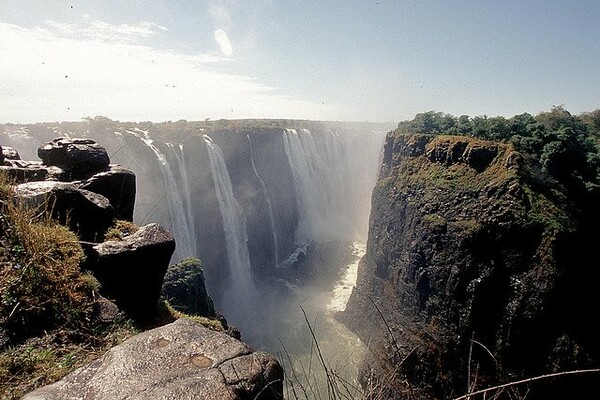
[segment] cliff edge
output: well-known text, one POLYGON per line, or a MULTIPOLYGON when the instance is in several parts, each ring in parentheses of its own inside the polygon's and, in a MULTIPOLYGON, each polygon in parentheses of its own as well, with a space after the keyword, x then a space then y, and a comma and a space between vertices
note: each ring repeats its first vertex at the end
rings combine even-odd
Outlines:
MULTIPOLYGON (((452 398, 489 386, 553 372, 597 367, 600 360, 598 344, 599 330, 590 324, 591 313, 600 303, 595 287, 600 272, 586 260, 593 260, 595 229, 600 214, 591 199, 552 181, 509 144, 459 136, 406 134, 397 131, 388 133, 379 179, 373 193, 367 252, 360 265, 357 286, 341 319, 351 327, 372 350, 361 371, 362 383, 378 398, 452 398)), ((543 385, 515 386, 502 395, 520 398, 530 389, 527 399, 574 397, 589 390, 598 375, 583 375, 546 381, 543 385)))

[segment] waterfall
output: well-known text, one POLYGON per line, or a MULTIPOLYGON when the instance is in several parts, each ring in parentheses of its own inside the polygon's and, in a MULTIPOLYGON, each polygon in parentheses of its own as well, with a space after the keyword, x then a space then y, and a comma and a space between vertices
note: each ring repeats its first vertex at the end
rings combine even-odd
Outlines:
POLYGON ((243 299, 251 293, 253 288, 250 266, 249 254, 247 244, 246 220, 239 205, 234 197, 232 185, 222 152, 219 146, 213 142, 208 135, 203 136, 208 151, 213 181, 220 210, 222 216, 227 248, 227 254, 230 267, 231 288, 235 291, 233 295, 243 299))
POLYGON ((192 255, 197 255, 197 240, 195 231, 194 218, 192 211, 193 204, 191 199, 190 184, 188 177, 183 148, 184 149, 183 143, 176 146, 171 143, 165 143, 173 152, 176 157, 181 184, 184 193, 183 202, 184 209, 186 212, 186 219, 188 222, 190 238, 191 238, 191 244, 194 251, 192 255))
POLYGON ((285 129, 283 133, 285 151, 291 168, 296 190, 299 215, 299 220, 296 235, 296 242, 331 240, 357 240, 364 239, 366 235, 370 205, 370 192, 375 183, 378 157, 384 135, 379 133, 337 132, 327 130, 314 136, 308 129, 285 129))
POLYGON ((165 186, 166 195, 169 199, 168 203, 171 219, 169 227, 175 238, 176 242, 176 249, 174 254, 172 260, 177 262, 186 257, 196 255, 196 243, 191 241, 195 238, 193 223, 193 220, 188 220, 184 206, 184 202, 180 193, 182 188, 177 185, 173 172, 165 155, 153 144, 153 140, 149 137, 148 132, 135 128, 132 130, 126 130, 126 132, 140 139, 144 144, 150 148, 157 158, 165 186))
POLYGON ((278 236, 272 204, 270 196, 265 183, 259 174, 255 164, 254 157, 254 153, 251 140, 249 135, 246 135, 249 143, 250 153, 250 158, 252 167, 255 174, 260 183, 267 204, 270 221, 270 224, 273 240, 275 263, 277 266, 279 263, 279 243, 278 236))

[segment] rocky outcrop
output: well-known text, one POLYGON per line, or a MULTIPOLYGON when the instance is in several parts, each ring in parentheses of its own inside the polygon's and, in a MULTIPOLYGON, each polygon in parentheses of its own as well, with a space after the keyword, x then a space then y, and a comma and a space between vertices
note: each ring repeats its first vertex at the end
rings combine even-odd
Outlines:
POLYGON ((72 179, 81 179, 86 178, 95 173, 103 171, 107 168, 110 162, 106 149, 90 139, 76 138, 57 138, 38 148, 38 155, 45 165, 58 167, 66 171, 72 179))
POLYGON ((273 357, 265 353, 255 352, 245 344, 221 333, 211 331, 185 319, 181 319, 173 323, 138 335, 113 348, 101 358, 75 371, 60 381, 41 388, 25 396, 24 400, 113 399, 241 399, 282 399, 283 370, 273 357))
POLYGON ((85 268, 91 270, 102 286, 101 293, 113 301, 131 317, 142 323, 147 322, 155 315, 157 305, 164 276, 172 254, 175 248, 175 242, 172 235, 158 224, 150 224, 140 228, 131 235, 125 237, 121 240, 111 240, 93 246, 89 253, 85 268))
POLYGON ((13 181, 19 183, 23 183, 35 181, 52 180, 63 180, 64 171, 57 167, 48 166, 44 165, 40 162, 35 161, 13 160, 9 160, 5 160, 3 165, 0 165, 0 171, 4 172, 13 181))
POLYGON ((73 230, 79 233, 83 240, 99 240, 114 218, 129 221, 133 220, 136 191, 136 178, 133 172, 118 165, 110 165, 106 149, 90 139, 79 139, 57 138, 39 148, 38 152, 43 162, 20 160, 17 151, 7 146, 2 147, 3 155, 0 171, 6 173, 13 182, 24 184, 17 188, 18 194, 31 205, 38 207, 44 204, 52 209, 53 215, 60 223, 68 223, 73 230))
MULTIPOLYGON (((547 373, 598 366, 600 361, 599 330, 588 323, 590 310, 597 309, 600 303, 595 286, 600 276, 597 268, 589 268, 584 260, 592 254, 599 216, 597 207, 588 207, 598 200, 580 198, 547 178, 509 145, 463 137, 390 134, 386 140, 382 169, 373 194, 367 252, 360 265, 358 282, 342 319, 373 348, 361 371, 363 383, 382 388, 378 398, 411 399, 452 398, 471 390, 547 373)), ((571 379, 548 381, 541 385, 514 388, 516 397, 531 389, 527 398, 584 398, 587 390, 593 390, 597 376, 582 375, 571 379)))
POLYGON ((14 190, 17 197, 29 207, 48 212, 52 217, 60 223, 67 226, 79 235, 84 241, 97 241, 103 237, 104 233, 112 223, 114 218, 114 211, 108 199, 99 194, 78 188, 76 184, 51 181, 24 183, 16 186, 14 190))
POLYGON ((169 267, 165 275, 161 295, 177 310, 190 315, 198 315, 206 317, 216 317, 213 301, 206 291, 202 262, 196 258, 189 258, 169 267))
POLYGON ((115 210, 115 217, 120 220, 133 221, 134 208, 136 192, 136 178, 134 172, 116 165, 110 165, 106 171, 96 173, 86 180, 78 182, 80 188, 99 194, 107 198, 115 210))
POLYGON ((8 146, 0 146, 0 164, 4 162, 6 160, 20 160, 20 156, 16 149, 12 147, 8 146))

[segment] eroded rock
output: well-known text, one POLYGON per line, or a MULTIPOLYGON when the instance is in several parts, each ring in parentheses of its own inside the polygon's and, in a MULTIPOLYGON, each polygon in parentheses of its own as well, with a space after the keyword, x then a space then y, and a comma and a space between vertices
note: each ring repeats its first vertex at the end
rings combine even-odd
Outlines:
POLYGON ((224 334, 212 331, 184 318, 171 324, 142 333, 109 350, 104 356, 88 365, 75 371, 56 383, 40 388, 25 396, 24 400, 115 399, 233 399, 282 399, 283 369, 272 356, 259 352, 255 352, 247 345, 224 334))
POLYGON ((133 172, 117 165, 110 165, 109 170, 97 173, 92 176, 88 179, 80 183, 81 188, 87 190, 103 195, 108 199, 115 210, 115 215, 117 219, 132 221, 133 219, 136 191, 136 178, 133 172))
POLYGON ((60 167, 69 173, 73 179, 83 179, 87 178, 92 174, 103 171, 109 166, 110 161, 106 149, 98 144, 94 140, 81 138, 57 138, 45 144, 38 149, 38 155, 45 165, 60 167))
POLYGON ((196 258, 188 258, 179 263, 169 267, 164 278, 164 283, 162 289, 162 296, 167 299, 174 308, 187 314, 194 315, 199 315, 207 317, 215 317, 215 312, 213 302, 206 290, 205 283, 201 261, 196 258))
POLYGON ((114 211, 108 200, 103 196, 86 190, 80 189, 75 184, 52 181, 42 181, 40 182, 30 182, 17 185, 14 189, 16 196, 29 207, 48 211, 52 217, 62 224, 67 226, 78 234, 84 241, 94 241, 101 237, 111 224, 114 218, 114 211))
POLYGON ((108 298, 115 301, 117 305, 131 317, 142 322, 147 321, 153 317, 159 297, 164 276, 175 248, 175 242, 171 233, 158 224, 150 224, 142 227, 132 235, 126 237, 122 240, 110 240, 92 247, 86 263, 86 268, 90 269, 101 284, 101 293, 108 298))

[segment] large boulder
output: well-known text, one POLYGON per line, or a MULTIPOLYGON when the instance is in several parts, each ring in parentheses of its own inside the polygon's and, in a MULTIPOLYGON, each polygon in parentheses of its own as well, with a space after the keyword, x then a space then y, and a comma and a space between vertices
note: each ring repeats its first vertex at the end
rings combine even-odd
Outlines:
POLYGON ((69 173, 72 179, 86 179, 92 174, 106 170, 110 162, 106 149, 90 139, 76 138, 64 138, 57 138, 45 144, 38 149, 38 155, 45 165, 60 167, 69 173))
POLYGON ((108 351, 103 357, 75 371, 56 383, 40 388, 25 396, 24 400, 117 399, 208 399, 234 400, 239 399, 282 399, 283 370, 277 361, 270 355, 260 352, 255 352, 247 345, 224 334, 212 331, 186 319, 181 319, 168 325, 148 331, 133 337, 108 351))
POLYGON ((192 315, 199 315, 207 317, 215 317, 215 312, 213 302, 206 290, 202 264, 197 258, 188 258, 178 263, 169 267, 165 276, 161 294, 176 310, 192 315))
POLYGON ((123 220, 132 221, 133 219, 136 191, 136 178, 134 172, 116 165, 110 165, 109 170, 97 173, 85 181, 80 182, 80 188, 100 194, 108 198, 115 211, 116 218, 123 220))
POLYGON ((14 191, 17 198, 31 208, 35 208, 41 211, 48 211, 54 219, 77 233, 84 241, 94 241, 102 237, 104 233, 112 223, 114 218, 114 211, 108 199, 98 194, 85 190, 79 189, 75 184, 52 181, 22 183, 14 187, 14 191))
POLYGON ((152 319, 155 314, 164 275, 168 267, 170 259, 175 249, 175 242, 171 233, 158 224, 149 224, 121 240, 111 240, 94 246, 90 249, 85 268, 90 269, 101 284, 101 293, 106 297, 115 301, 118 306, 132 318, 143 323, 152 319))
POLYGON ((17 150, 12 147, 6 146, 0 146, 1 153, 0 156, 0 164, 4 162, 6 161, 4 160, 19 160, 21 159, 19 154, 17 150))

